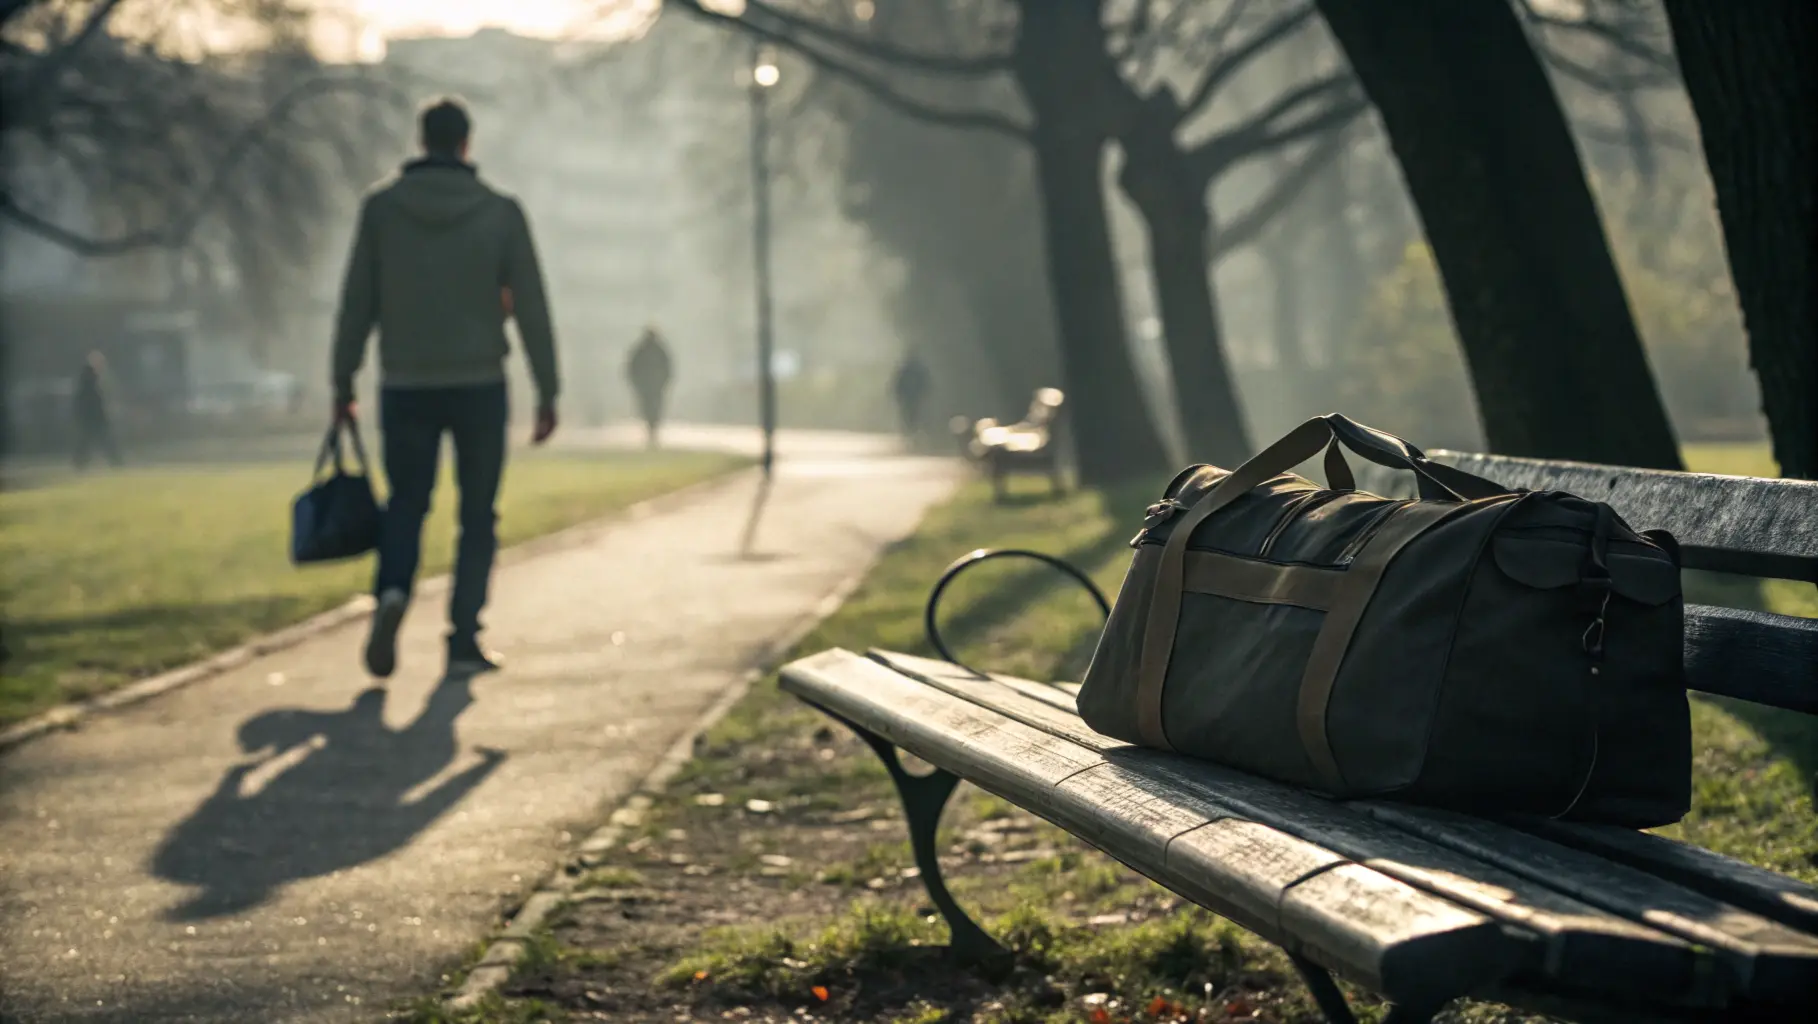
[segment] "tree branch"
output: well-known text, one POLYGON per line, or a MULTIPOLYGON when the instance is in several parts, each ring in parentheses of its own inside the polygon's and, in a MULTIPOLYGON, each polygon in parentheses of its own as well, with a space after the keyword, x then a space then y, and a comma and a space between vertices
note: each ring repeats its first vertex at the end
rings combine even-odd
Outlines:
POLYGON ((1030 128, 996 112, 985 110, 956 110, 925 102, 903 94, 880 75, 813 46, 785 31, 770 28, 700 6, 696 0, 668 0, 708 21, 783 47, 800 56, 816 67, 848 82, 886 106, 910 117, 930 123, 963 130, 983 130, 1026 142, 1030 137, 1030 128))
POLYGON ((188 210, 157 228, 142 229, 109 238, 95 238, 59 224, 20 205, 10 189, 0 190, 0 216, 35 234, 85 257, 115 256, 150 248, 179 248, 186 245, 240 164, 262 147, 269 132, 305 100, 336 91, 371 87, 388 88, 387 83, 364 75, 351 76, 322 76, 300 84, 275 101, 260 118, 240 131, 218 161, 208 181, 188 210))
POLYGON ((877 40, 863 38, 814 19, 782 10, 766 0, 745 0, 743 15, 732 15, 705 7, 697 0, 665 0, 693 16, 722 24, 744 25, 754 32, 768 32, 770 39, 818 40, 874 61, 920 72, 960 76, 986 76, 1010 70, 1012 61, 1007 53, 978 57, 964 57, 919 51, 877 40), (768 22, 776 27, 767 28, 759 22, 768 22))
POLYGON ((1181 104, 1181 123, 1194 116, 1211 98, 1218 89, 1238 74, 1252 61, 1277 43, 1299 30, 1312 19, 1316 9, 1309 3, 1303 3, 1295 9, 1280 17, 1215 62, 1181 104))
MULTIPOLYGON (((1174 39, 1188 15, 1199 8, 1198 0, 1175 0, 1157 21, 1151 10, 1161 0, 1138 0, 1138 15, 1132 18, 1122 46, 1111 47, 1113 63, 1127 67, 1129 76, 1136 81, 1146 80, 1152 72, 1154 65, 1168 41, 1174 39)), ((1241 10, 1248 0, 1231 0, 1226 12, 1241 10)))
MULTIPOLYGON (((1619 127, 1588 123, 1574 125, 1574 131, 1590 143, 1633 150, 1637 143, 1635 126, 1629 125, 1619 127)), ((1640 132, 1648 146, 1676 153, 1695 153, 1699 151, 1697 143, 1691 138, 1681 133, 1645 124, 1640 132)))
POLYGON ((38 96, 66 68, 77 53, 100 31, 123 0, 101 0, 89 14, 85 22, 75 34, 52 51, 43 55, 35 66, 31 68, 8 101, 7 106, 16 109, 29 106, 38 96))
POLYGON ((1582 19, 1569 19, 1546 13, 1536 8, 1531 0, 1519 0, 1518 8, 1528 21, 1546 28, 1589 37, 1606 43, 1614 49, 1655 69, 1676 77, 1678 73, 1677 62, 1669 49, 1656 48, 1620 27, 1588 16, 1582 19))
POLYGON ((1237 217, 1218 226, 1213 236, 1212 262, 1215 266, 1224 256, 1255 241, 1269 224, 1291 206, 1332 160, 1340 154, 1349 143, 1349 133, 1346 129, 1332 132, 1314 145, 1295 167, 1274 181, 1267 192, 1237 217))
POLYGON ((1546 64, 1575 81, 1606 94, 1614 94, 1670 87, 1677 83, 1676 72, 1651 68, 1625 74, 1606 71, 1594 66, 1578 62, 1545 45, 1539 45, 1534 48, 1546 64))
POLYGON ((1191 148, 1186 155, 1190 168, 1203 180, 1211 182, 1241 162, 1308 138, 1346 126, 1370 107, 1350 73, 1346 71, 1302 85, 1284 94, 1268 107, 1245 121, 1222 130, 1191 148), (1285 127, 1276 124, 1298 108, 1321 99, 1330 101, 1327 106, 1285 127))

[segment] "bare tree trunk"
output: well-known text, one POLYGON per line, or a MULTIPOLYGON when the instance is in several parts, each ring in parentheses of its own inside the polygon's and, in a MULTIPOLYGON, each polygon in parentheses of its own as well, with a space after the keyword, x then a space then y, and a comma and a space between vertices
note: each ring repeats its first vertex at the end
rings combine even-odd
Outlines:
POLYGON ((1318 6, 1382 118, 1435 256, 1470 370, 1489 443, 1499 453, 1659 468, 1680 468, 1681 459, 1573 142, 1555 95, 1510 6, 1502 2, 1317 0, 1318 6))
POLYGON ((1164 447, 1141 390, 1130 349, 1102 179, 1102 162, 1108 138, 1103 114, 1105 75, 1117 73, 1108 63, 1098 0, 1023 0, 1014 74, 1035 117, 1032 133, 1046 240, 1045 251, 1051 292, 1056 305, 1056 326, 1078 469, 1082 483, 1095 486, 1160 473, 1167 467, 1164 447))
POLYGON ((1045 251, 1051 290, 1054 297, 1061 362, 1081 483, 1095 486, 1162 472, 1166 467, 1164 449, 1135 374, 1113 254, 1100 167, 1103 139, 1081 139, 1063 127, 1051 129, 1046 121, 1034 131, 1046 242, 1045 251))
POLYGON ((1187 169, 1185 156, 1174 138, 1172 121, 1164 118, 1140 128, 1132 123, 1123 135, 1124 161, 1119 184, 1138 210, 1147 228, 1151 272, 1171 368, 1171 381, 1190 458, 1234 468, 1253 454, 1244 424, 1240 400, 1223 346, 1216 300, 1209 277, 1209 216, 1205 184, 1187 169))
POLYGON ((1686 91, 1699 123, 1705 157, 1713 182, 1730 265, 1749 338, 1751 362, 1759 381, 1776 457, 1785 476, 1818 479, 1818 267, 1813 264, 1818 242, 1818 147, 1814 146, 1818 88, 1811 69, 1818 60, 1818 8, 1809 0, 1756 0, 1718 4, 1707 0, 1665 0, 1686 91))

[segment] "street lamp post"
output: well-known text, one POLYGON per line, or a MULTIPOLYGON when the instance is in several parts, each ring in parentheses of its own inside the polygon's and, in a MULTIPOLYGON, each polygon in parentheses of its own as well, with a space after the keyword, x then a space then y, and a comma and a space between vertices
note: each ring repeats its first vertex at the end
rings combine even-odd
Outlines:
POLYGON ((768 156, 767 93, 779 80, 779 70, 774 57, 767 47, 754 43, 751 92, 752 165, 754 208, 754 274, 756 295, 759 417, 763 440, 762 463, 764 478, 769 481, 773 472, 776 417, 776 397, 773 370, 773 314, 770 247, 770 190, 768 156))

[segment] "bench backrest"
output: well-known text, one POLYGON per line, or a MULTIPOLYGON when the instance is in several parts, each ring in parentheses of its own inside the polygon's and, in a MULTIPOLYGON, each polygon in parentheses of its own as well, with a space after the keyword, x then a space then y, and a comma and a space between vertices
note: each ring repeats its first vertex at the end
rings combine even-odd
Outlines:
MULTIPOLYGON (((1666 529, 1680 541, 1685 568, 1749 576, 1818 583, 1818 482, 1680 473, 1435 450, 1431 458, 1513 488, 1566 491, 1609 504, 1635 529, 1666 529)), ((1688 688, 1818 715, 1818 620, 1754 611, 1691 604, 1687 609, 1686 663, 1688 688)), ((1412 494, 1411 476, 1372 465, 1358 466, 1358 487, 1391 496, 1412 494)))

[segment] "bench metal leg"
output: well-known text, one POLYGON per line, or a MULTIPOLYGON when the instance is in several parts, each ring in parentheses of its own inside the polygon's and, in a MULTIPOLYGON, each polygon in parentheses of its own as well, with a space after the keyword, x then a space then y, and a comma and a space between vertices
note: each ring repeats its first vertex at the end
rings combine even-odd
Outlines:
POLYGON ((951 929, 951 952, 961 962, 973 965, 1008 959, 1011 954, 961 909, 944 884, 937 855, 937 826, 944 807, 959 780, 957 776, 939 769, 926 776, 913 775, 903 767, 896 747, 880 737, 850 723, 846 723, 873 748, 885 765, 899 792, 909 827, 913 855, 926 891, 951 929))
POLYGON ((1356 1018, 1342 992, 1329 972, 1324 968, 1304 957, 1296 954, 1289 954, 1290 959, 1312 994, 1317 1005, 1329 1024, 1357 1024, 1356 1018))
MULTIPOLYGON (((1290 959, 1308 987, 1319 1009, 1330 1024, 1357 1024, 1357 1018, 1329 971, 1303 956, 1289 953, 1290 959)), ((1438 1011, 1439 1007, 1418 1007, 1412 1004, 1393 1003, 1381 1024, 1426 1024, 1438 1011)))

